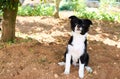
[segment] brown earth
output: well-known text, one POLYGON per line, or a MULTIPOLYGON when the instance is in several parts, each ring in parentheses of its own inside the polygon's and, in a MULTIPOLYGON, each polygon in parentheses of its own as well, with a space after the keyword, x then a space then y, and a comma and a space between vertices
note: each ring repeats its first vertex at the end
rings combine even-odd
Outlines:
MULTIPOLYGON (((65 19, 57 19, 50 17, 17 17, 16 35, 17 37, 14 44, 9 42, 7 43, 0 43, 0 79, 79 79, 78 74, 78 67, 74 67, 74 66, 71 67, 71 71, 69 75, 65 75, 63 74, 64 68, 64 66, 59 66, 57 63, 63 60, 63 55, 66 48, 67 42, 70 36, 70 31, 69 20, 65 19)), ((84 79, 120 79, 120 46, 119 48, 120 42, 120 33, 119 35, 120 29, 120 24, 116 22, 111 22, 103 21, 93 20, 93 24, 91 28, 90 29, 88 39, 88 49, 90 56, 90 61, 89 66, 91 66, 93 70, 93 73, 88 73, 85 69, 85 75, 84 79)))

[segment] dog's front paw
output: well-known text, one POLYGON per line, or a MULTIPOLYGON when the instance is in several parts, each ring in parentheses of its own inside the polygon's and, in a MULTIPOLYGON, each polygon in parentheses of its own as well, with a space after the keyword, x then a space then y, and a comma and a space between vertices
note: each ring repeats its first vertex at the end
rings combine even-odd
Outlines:
POLYGON ((68 71, 64 71, 64 74, 68 75, 70 72, 68 71))
POLYGON ((88 66, 85 67, 88 72, 91 73, 93 72, 92 68, 88 66))
POLYGON ((73 50, 73 46, 72 45, 68 45, 68 49, 73 50))
POLYGON ((84 78, 84 74, 83 73, 79 73, 79 77, 82 79, 84 78))
POLYGON ((65 65, 65 62, 59 62, 58 65, 63 66, 65 65))

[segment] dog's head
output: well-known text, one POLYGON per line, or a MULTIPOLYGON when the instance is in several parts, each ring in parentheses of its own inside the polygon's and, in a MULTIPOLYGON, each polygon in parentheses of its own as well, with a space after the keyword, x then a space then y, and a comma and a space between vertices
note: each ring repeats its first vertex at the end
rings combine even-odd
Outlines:
POLYGON ((82 35, 83 35, 87 32, 89 31, 90 24, 91 26, 92 24, 91 20, 87 19, 79 19, 79 18, 75 16, 71 16, 70 15, 69 20, 70 18, 71 28, 73 32, 80 33, 82 35))

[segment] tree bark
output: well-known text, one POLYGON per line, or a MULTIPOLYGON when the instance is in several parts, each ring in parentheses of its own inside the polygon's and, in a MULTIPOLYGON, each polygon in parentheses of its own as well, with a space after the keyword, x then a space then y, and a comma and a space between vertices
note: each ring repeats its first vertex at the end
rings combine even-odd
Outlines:
POLYGON ((15 38, 15 29, 16 19, 18 8, 18 3, 17 6, 12 9, 7 9, 9 8, 3 9, 3 15, 2 28, 2 35, 1 39, 3 42, 12 41, 13 42, 15 38))
POLYGON ((53 14, 55 18, 59 18, 59 5, 61 0, 55 0, 55 10, 54 14, 53 14))

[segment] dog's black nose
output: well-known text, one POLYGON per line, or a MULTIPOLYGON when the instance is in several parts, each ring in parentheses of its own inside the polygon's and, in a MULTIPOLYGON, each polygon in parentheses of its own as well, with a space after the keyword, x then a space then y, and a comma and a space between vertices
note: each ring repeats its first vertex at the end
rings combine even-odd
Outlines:
POLYGON ((80 28, 80 25, 77 25, 78 28, 80 28))

